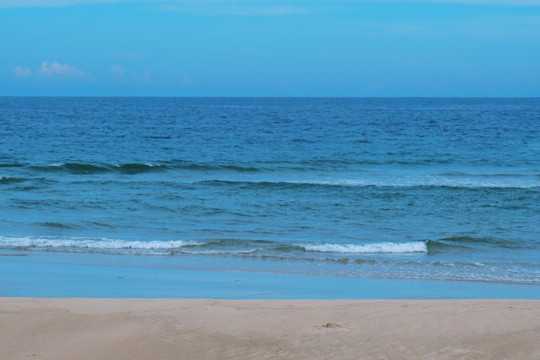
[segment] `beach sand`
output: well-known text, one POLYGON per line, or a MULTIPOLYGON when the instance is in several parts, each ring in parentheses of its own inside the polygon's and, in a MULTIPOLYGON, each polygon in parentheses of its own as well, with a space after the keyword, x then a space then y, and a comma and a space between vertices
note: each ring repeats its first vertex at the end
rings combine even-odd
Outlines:
POLYGON ((38 359, 131 359, 407 359, 540 359, 540 300, 421 300, 417 301, 329 300, 203 300, 181 299, 152 300, 144 299, 84 299, 0 298, 0 360, 38 359))

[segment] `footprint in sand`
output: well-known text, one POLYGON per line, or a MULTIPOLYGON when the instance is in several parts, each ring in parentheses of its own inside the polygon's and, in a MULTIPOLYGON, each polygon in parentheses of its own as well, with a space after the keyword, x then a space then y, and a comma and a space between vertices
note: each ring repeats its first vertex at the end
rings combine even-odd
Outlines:
POLYGON ((329 323, 322 325, 322 327, 327 328, 340 328, 344 326, 342 325, 337 323, 329 322, 329 323))

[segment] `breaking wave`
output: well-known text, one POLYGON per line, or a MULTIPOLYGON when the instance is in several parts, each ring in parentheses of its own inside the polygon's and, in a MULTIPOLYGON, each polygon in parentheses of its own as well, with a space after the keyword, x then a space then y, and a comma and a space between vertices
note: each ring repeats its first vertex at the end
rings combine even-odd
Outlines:
POLYGON ((29 249, 56 251, 79 252, 100 252, 104 251, 108 252, 123 251, 142 253, 153 250, 160 251, 169 251, 176 250, 183 247, 196 245, 199 243, 192 241, 184 241, 180 240, 166 241, 152 240, 154 241, 133 241, 105 238, 64 237, 53 237, 45 236, 35 237, 31 236, 23 237, 0 236, 0 247, 8 249, 25 250, 29 249))
POLYGON ((380 243, 364 244, 360 245, 356 244, 337 244, 301 245, 306 251, 321 252, 346 253, 428 253, 428 248, 426 242, 422 241, 414 241, 416 242, 398 243, 386 242, 380 243))

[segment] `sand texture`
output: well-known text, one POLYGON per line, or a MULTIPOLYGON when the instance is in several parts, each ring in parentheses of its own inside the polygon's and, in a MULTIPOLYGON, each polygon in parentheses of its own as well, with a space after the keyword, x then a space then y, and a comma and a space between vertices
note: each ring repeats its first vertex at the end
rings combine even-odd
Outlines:
POLYGON ((129 360, 146 359, 431 359, 540 359, 540 301, 489 300, 419 301, 234 300, 207 300, 71 299, 0 298, 0 360, 42 359, 60 360, 93 359, 129 360))

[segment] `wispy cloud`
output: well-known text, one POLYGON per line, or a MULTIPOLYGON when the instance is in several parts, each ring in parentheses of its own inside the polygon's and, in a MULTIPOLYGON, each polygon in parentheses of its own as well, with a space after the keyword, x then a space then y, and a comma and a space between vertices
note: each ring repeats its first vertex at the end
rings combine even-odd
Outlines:
POLYGON ((28 77, 32 75, 32 71, 28 68, 24 68, 20 66, 17 66, 13 68, 13 72, 14 76, 21 78, 23 78, 28 77))
POLYGON ((61 64, 55 61, 50 63, 43 61, 39 69, 39 73, 43 75, 50 76, 61 76, 79 78, 92 78, 91 75, 73 66, 65 64, 61 64))
POLYGON ((223 1, 201 1, 197 2, 186 1, 164 4, 161 7, 162 10, 210 16, 281 16, 303 14, 307 13, 307 8, 289 5, 275 4, 271 4, 259 2, 223 1))
POLYGON ((116 64, 112 64, 110 69, 113 74, 114 75, 118 77, 124 75, 126 71, 124 67, 120 65, 116 64))
POLYGON ((146 71, 143 76, 143 83, 147 84, 150 83, 152 75, 151 74, 149 71, 146 71))

